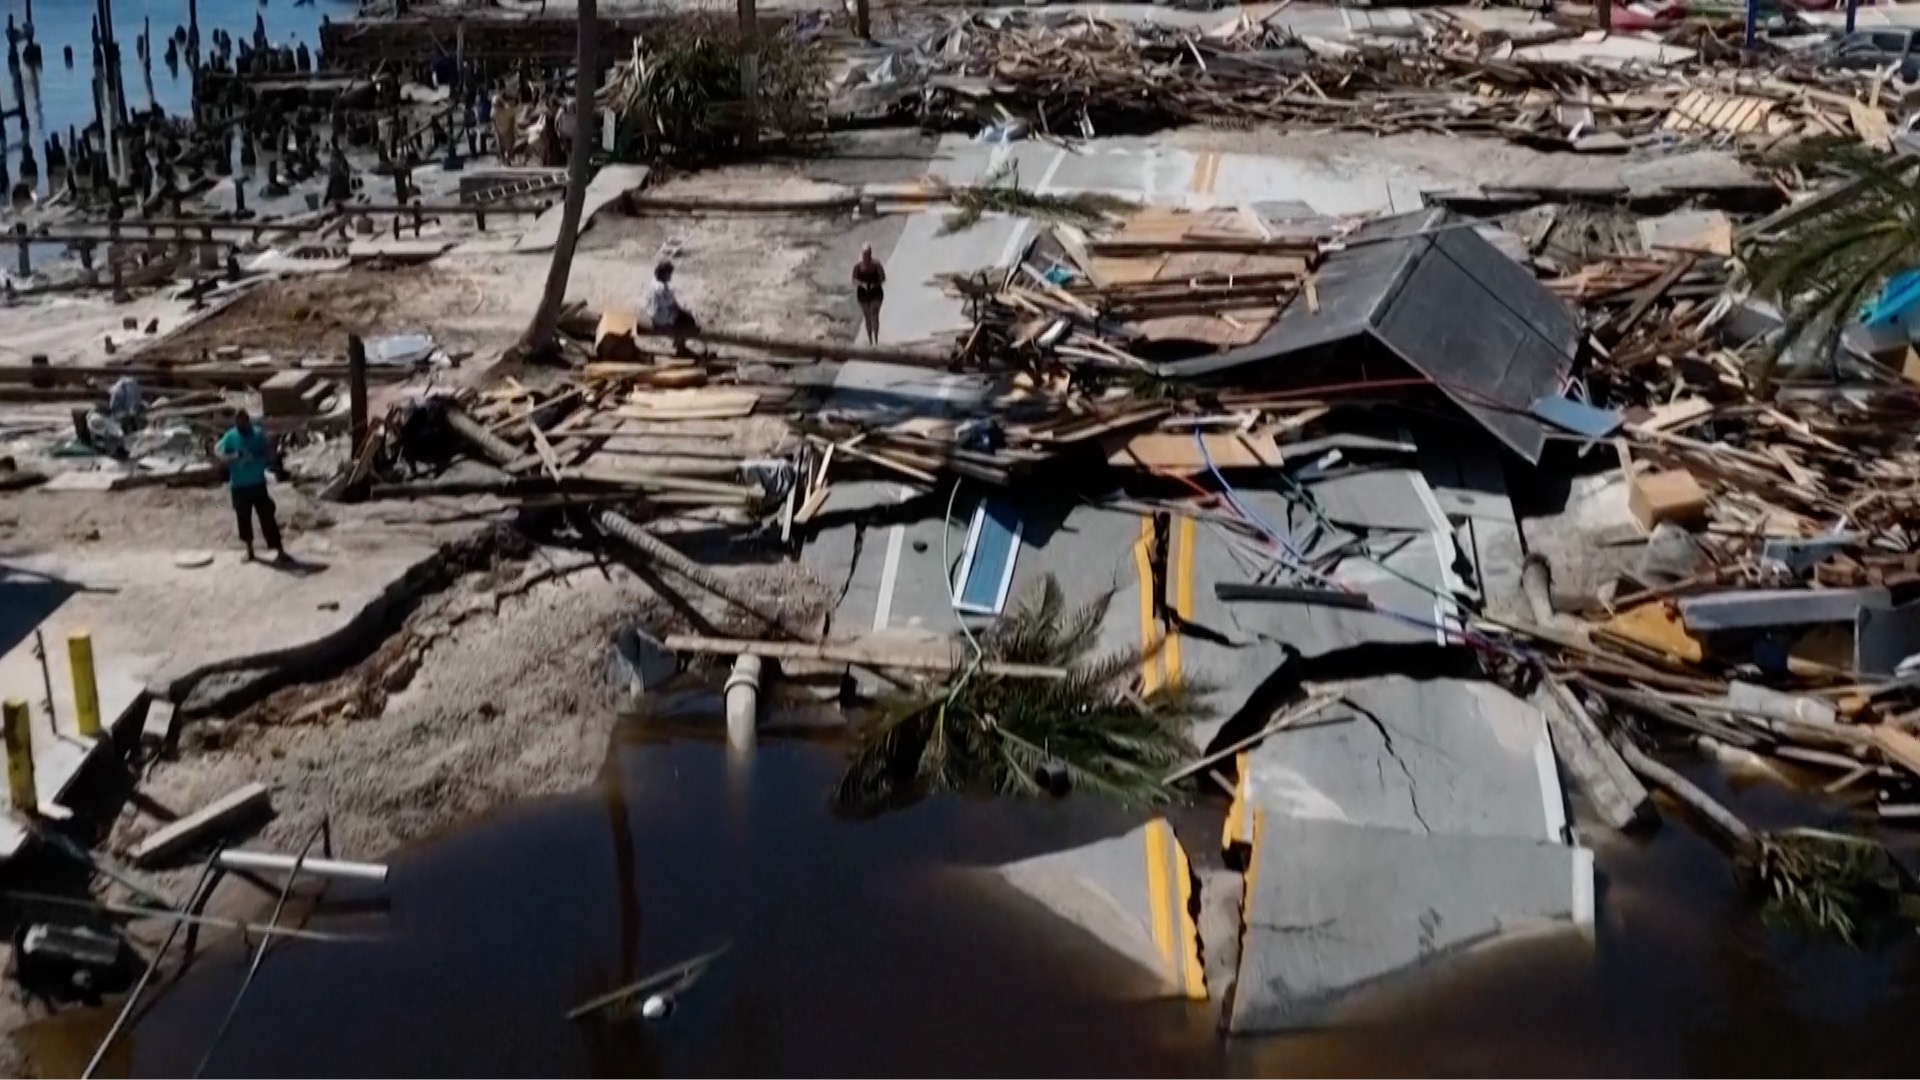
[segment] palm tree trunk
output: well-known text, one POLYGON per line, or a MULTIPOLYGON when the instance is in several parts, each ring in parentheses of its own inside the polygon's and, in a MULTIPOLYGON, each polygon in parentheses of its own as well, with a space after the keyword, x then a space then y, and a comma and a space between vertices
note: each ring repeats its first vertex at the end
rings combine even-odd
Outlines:
POLYGON ((597 0, 579 0, 575 118, 573 143, 570 150, 568 185, 565 197, 562 220, 543 296, 519 349, 523 356, 540 356, 555 348, 559 315, 564 302, 588 183, 596 117, 594 102, 599 78, 597 0))

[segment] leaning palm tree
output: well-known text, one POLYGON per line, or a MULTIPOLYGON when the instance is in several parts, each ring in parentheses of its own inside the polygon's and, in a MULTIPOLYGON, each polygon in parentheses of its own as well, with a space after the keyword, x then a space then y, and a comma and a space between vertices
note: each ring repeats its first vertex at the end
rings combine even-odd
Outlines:
POLYGON ((1920 264, 1920 162, 1878 154, 1859 144, 1822 141, 1801 146, 1792 156, 1795 163, 1835 171, 1845 178, 1841 192, 1813 212, 1799 216, 1773 235, 1760 237, 1741 252, 1748 279, 1760 294, 1775 298, 1784 306, 1785 324, 1780 340, 1761 360, 1754 380, 1758 391, 1765 395, 1781 355, 1796 342, 1807 341, 1818 355, 1831 355, 1866 299, 1894 273, 1920 264))
POLYGON ((579 0, 578 11, 576 92, 574 133, 570 149, 568 180, 562 211, 562 218, 544 292, 529 327, 517 346, 521 356, 540 356, 552 352, 557 341, 558 325, 575 252, 586 190, 590 178, 595 106, 599 74, 597 0, 579 0))
POLYGON ((977 789, 1036 795, 1050 788, 1049 774, 1064 778, 1072 787, 1134 803, 1160 802, 1170 795, 1162 777, 1193 752, 1185 731, 1200 709, 1194 688, 1175 685, 1140 696, 1131 688, 1143 655, 1136 648, 1091 659, 1112 594, 1102 594, 1077 610, 1067 611, 1059 585, 1050 577, 1014 611, 979 636, 980 659, 1066 668, 1063 679, 1016 679, 991 675, 978 668, 931 692, 905 694, 888 701, 859 734, 853 757, 839 787, 835 803, 846 812, 871 813, 931 791, 977 789))

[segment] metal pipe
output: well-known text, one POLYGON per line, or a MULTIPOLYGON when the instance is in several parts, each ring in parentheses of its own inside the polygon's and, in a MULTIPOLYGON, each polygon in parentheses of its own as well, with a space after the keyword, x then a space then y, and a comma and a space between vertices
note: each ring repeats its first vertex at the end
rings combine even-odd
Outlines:
POLYGON ((260 871, 291 872, 297 867, 299 872, 319 877, 385 883, 390 869, 384 864, 308 858, 303 859, 280 853, 229 849, 218 854, 215 859, 217 866, 230 871, 260 871))
POLYGON ((749 653, 738 656, 724 687, 724 697, 728 744, 737 749, 750 749, 755 745, 758 708, 758 700, 762 677, 762 661, 759 656, 749 653))

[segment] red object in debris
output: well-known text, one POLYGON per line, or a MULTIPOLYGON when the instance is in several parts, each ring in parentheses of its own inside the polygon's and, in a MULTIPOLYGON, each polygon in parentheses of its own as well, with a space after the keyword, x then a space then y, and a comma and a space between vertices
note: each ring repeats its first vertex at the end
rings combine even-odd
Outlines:
POLYGON ((1685 7, 1680 2, 1671 2, 1646 12, 1622 5, 1614 8, 1612 14, 1612 29, 1616 31, 1635 31, 1665 29, 1679 25, 1685 19, 1685 7))

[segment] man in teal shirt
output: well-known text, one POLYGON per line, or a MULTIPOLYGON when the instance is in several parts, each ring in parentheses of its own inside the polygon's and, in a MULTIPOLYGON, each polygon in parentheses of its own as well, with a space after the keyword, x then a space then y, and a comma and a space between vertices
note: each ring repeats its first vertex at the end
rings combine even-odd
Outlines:
POLYGON ((272 447, 264 431, 252 424, 249 414, 242 408, 234 413, 234 425, 221 437, 216 446, 216 453, 227 467, 232 505, 236 515, 239 534, 246 546, 249 561, 256 557, 253 542, 252 517, 258 516, 263 536, 278 561, 287 560, 276 518, 276 507, 268 491, 267 472, 273 461, 272 447))

